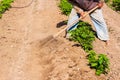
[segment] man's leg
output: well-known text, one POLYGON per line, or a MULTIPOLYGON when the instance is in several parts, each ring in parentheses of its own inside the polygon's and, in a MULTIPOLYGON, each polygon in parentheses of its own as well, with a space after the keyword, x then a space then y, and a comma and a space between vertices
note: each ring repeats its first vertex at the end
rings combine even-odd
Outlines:
POLYGON ((107 26, 103 18, 102 11, 101 9, 99 9, 95 10, 92 14, 91 12, 90 16, 94 25, 96 29, 98 38, 104 41, 108 41, 109 39, 108 31, 107 26))
POLYGON ((67 35, 66 33, 66 38, 69 38, 70 34, 68 32, 77 28, 78 24, 79 23, 77 23, 72 26, 70 26, 73 22, 79 18, 79 17, 75 9, 73 8, 69 16, 69 17, 68 21, 67 26, 69 26, 66 31, 67 35))
POLYGON ((69 26, 67 29, 67 31, 73 30, 77 28, 78 23, 77 23, 72 26, 70 26, 73 22, 79 18, 79 17, 75 9, 73 8, 69 16, 69 17, 68 21, 67 26, 69 26))

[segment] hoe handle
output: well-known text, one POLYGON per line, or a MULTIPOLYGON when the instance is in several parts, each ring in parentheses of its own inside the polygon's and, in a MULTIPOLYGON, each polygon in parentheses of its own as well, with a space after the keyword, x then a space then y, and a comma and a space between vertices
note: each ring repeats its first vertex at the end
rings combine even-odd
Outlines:
POLYGON ((76 20, 68 26, 58 32, 57 34, 53 35, 54 39, 56 37, 63 32, 70 26, 72 26, 78 22, 80 21, 78 20, 82 20, 80 19, 84 18, 89 14, 98 8, 98 6, 95 7, 89 11, 85 14, 82 16, 84 17, 80 17, 80 18, 76 20))

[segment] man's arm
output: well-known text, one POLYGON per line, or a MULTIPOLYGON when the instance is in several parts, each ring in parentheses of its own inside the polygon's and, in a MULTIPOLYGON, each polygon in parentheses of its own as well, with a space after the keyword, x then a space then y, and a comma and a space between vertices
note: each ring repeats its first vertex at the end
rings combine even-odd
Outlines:
POLYGON ((100 0, 100 2, 104 2, 104 0, 100 0))
POLYGON ((74 5, 73 8, 76 10, 78 14, 80 14, 81 17, 83 17, 85 13, 80 7, 74 5))
MULTIPOLYGON (((85 12, 79 7, 78 6, 77 4, 73 4, 73 7, 77 12, 78 13, 82 16, 80 17, 84 16, 85 12)), ((98 8, 102 8, 103 6, 104 0, 98 0, 94 1, 99 4, 96 5, 100 7, 98 8)), ((74 1, 75 1, 76 0, 74 0, 74 1)))
POLYGON ((104 4, 104 2, 99 2, 98 4, 99 8, 102 8, 104 4))
POLYGON ((102 8, 104 4, 104 0, 99 0, 98 4, 99 8, 102 8))

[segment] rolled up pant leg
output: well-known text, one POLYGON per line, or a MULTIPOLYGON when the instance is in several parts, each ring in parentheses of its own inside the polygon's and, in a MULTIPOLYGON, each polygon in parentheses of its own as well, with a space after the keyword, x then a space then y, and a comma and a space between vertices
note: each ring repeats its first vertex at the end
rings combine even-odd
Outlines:
POLYGON ((79 23, 77 23, 72 26, 70 26, 68 25, 71 25, 75 20, 79 19, 79 17, 75 9, 73 8, 69 16, 69 17, 68 21, 67 26, 69 26, 70 27, 67 28, 67 32, 73 30, 77 28, 78 24, 79 23))
POLYGON ((109 40, 109 38, 107 26, 104 19, 103 20, 102 10, 100 9, 95 10, 92 14, 91 12, 90 16, 94 25, 96 29, 97 35, 99 39, 103 40, 107 41, 105 40, 109 40))

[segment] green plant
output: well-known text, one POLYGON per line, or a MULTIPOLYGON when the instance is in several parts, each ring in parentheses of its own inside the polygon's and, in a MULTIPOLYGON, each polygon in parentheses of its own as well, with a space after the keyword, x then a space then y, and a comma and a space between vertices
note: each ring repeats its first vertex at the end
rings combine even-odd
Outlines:
POLYGON ((111 0, 104 0, 106 3, 110 1, 111 0))
POLYGON ((93 50, 89 52, 88 58, 90 67, 96 69, 96 74, 99 75, 103 73, 103 74, 107 74, 109 70, 109 60, 106 55, 102 54, 96 54, 93 50))
POLYGON ((69 3, 68 0, 60 0, 60 2, 59 6, 62 11, 63 14, 68 15, 70 14, 72 8, 72 4, 69 3))
POLYGON ((77 29, 73 30, 69 32, 71 34, 70 39, 74 41, 79 43, 85 51, 88 51, 93 49, 92 43, 95 39, 95 34, 91 27, 91 25, 85 22, 80 21, 78 25, 77 29))
POLYGON ((15 0, 2 0, 0 3, 0 18, 1 18, 3 13, 7 10, 8 10, 9 7, 10 9, 11 5, 10 4, 15 0))
POLYGON ((113 0, 112 3, 113 8, 117 11, 120 11, 120 0, 113 0))

